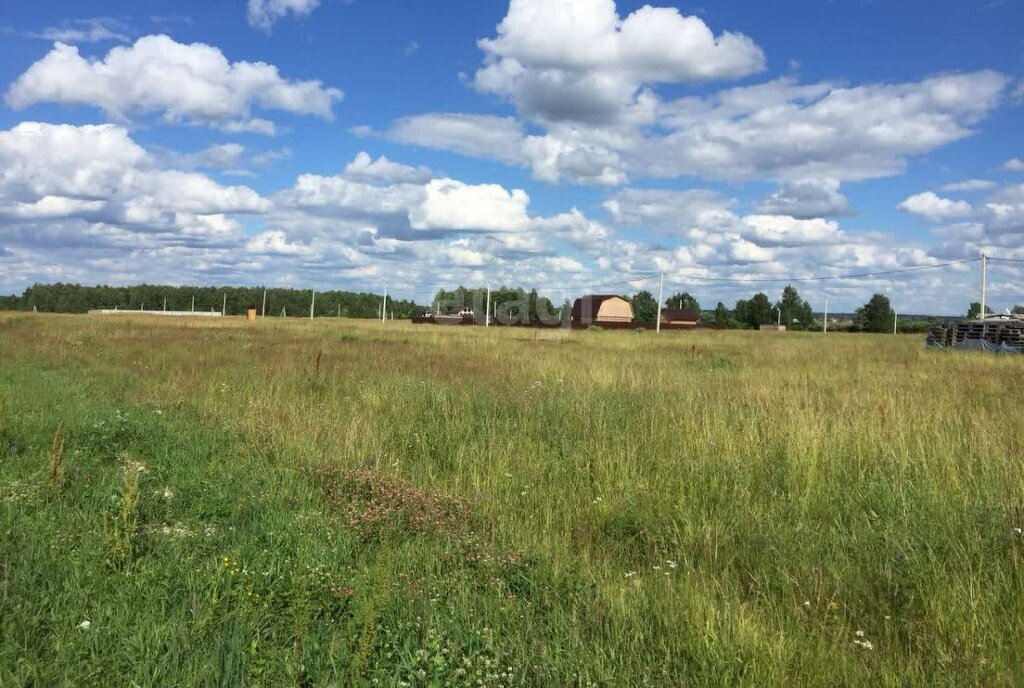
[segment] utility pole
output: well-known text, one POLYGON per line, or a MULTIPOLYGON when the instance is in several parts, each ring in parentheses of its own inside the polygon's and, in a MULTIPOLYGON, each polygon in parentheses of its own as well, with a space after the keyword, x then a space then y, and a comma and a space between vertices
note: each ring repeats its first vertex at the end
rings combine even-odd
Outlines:
POLYGON ((825 304, 823 333, 827 334, 828 328, 829 297, 828 299, 827 295, 825 299, 825 304))
POLYGON ((658 299, 656 313, 656 333, 660 333, 661 319, 661 312, 663 296, 664 278, 664 271, 660 271, 658 299))
POLYGON ((226 316, 226 291, 223 296, 222 309, 222 316, 226 316))
POLYGON ((986 313, 987 272, 988 256, 982 251, 982 272, 981 295, 980 311, 978 316, 980 320, 984 320, 986 313))
POLYGON ((894 335, 897 334, 898 314, 898 313, 895 308, 893 311, 894 313, 894 326, 893 331, 894 335))
POLYGON ((337 317, 340 318, 341 316, 341 305, 339 302, 337 309, 337 317))
POLYGON ((777 326, 781 328, 781 305, 777 307, 777 326))
POLYGON ((195 309, 195 298, 194 293, 191 298, 191 312, 194 313, 195 309))
POLYGON ((165 296, 163 304, 163 311, 167 312, 167 300, 165 296))
POLYGON ((384 288, 384 294, 382 306, 382 323, 386 323, 386 315, 387 293, 387 286, 385 283, 384 288))
POLYGON ((485 314, 485 327, 489 327, 490 323, 491 292, 491 287, 490 282, 488 282, 487 289, 487 294, 485 314))
POLYGON ((312 294, 310 310, 310 319, 314 319, 315 296, 316 294, 315 290, 312 290, 312 294))
POLYGON ((265 317, 266 315, 267 290, 265 288, 263 291, 263 299, 262 306, 261 317, 265 317))

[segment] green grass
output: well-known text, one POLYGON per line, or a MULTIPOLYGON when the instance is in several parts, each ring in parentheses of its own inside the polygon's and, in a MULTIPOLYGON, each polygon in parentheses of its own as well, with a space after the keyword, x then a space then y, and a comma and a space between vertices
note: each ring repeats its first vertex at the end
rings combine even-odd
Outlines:
POLYGON ((181 321, 0 314, 0 685, 482 685, 949 685, 1024 685, 1024 542, 1018 535, 1024 494, 1023 358, 925 351, 920 337, 743 333, 572 332, 434 327, 350 321, 181 321))

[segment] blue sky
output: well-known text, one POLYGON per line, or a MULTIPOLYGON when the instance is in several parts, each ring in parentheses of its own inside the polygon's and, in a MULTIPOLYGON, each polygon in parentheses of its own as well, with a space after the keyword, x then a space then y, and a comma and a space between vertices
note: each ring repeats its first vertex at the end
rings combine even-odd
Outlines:
MULTIPOLYGON (((259 284, 381 290, 426 301, 437 287, 492 282, 535 287, 557 299, 594 291, 627 292, 656 285, 648 276, 663 271, 669 291, 691 290, 707 308, 765 289, 774 299, 783 283, 717 283, 716 278, 751 280, 886 272, 976 258, 983 250, 996 257, 1024 260, 1024 5, 1018 2, 923 2, 643 3, 606 0, 549 0, 401 2, 394 0, 240 0, 236 2, 38 2, 0 7, 0 292, 15 292, 34 282, 259 284)), ((833 309, 853 309, 881 290, 904 312, 957 313, 977 296, 977 262, 911 273, 798 284, 816 307, 831 296, 833 309)), ((1024 302, 1024 276, 1012 261, 992 265, 991 303, 1000 309, 1024 302)))

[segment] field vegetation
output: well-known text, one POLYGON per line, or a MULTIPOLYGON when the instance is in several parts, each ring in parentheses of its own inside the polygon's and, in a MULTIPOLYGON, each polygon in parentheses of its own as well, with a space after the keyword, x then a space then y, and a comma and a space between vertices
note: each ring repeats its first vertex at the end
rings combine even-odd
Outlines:
POLYGON ((452 328, 348 320, 170 321, 157 318, 0 314, 0 685, 449 686, 822 685, 1021 685, 1024 674, 1024 450, 1022 358, 924 350, 921 337, 710 331, 679 333, 452 328))

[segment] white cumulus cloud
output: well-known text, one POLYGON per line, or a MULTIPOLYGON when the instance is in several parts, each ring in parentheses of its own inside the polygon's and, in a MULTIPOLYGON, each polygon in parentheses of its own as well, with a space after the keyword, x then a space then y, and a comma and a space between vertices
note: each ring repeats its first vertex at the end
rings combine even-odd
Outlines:
POLYGON ((367 152, 361 152, 345 167, 344 176, 354 181, 392 183, 423 183, 431 179, 432 174, 429 168, 423 167, 415 167, 393 162, 385 156, 381 156, 374 160, 367 152))
POLYGON ((837 180, 819 179, 796 180, 784 183, 778 191, 764 198, 758 205, 758 211, 763 214, 776 215, 786 215, 796 218, 805 219, 847 214, 851 211, 847 198, 840 191, 840 185, 837 180))
POLYGON ((497 184, 470 185, 450 179, 434 179, 426 185, 424 202, 409 213, 412 227, 418 230, 439 229, 479 231, 520 231, 527 228, 528 223, 527 208, 530 200, 524 190, 507 190, 497 184))
POLYGON ((746 76, 764 69, 764 53, 748 36, 727 32, 716 36, 700 18, 682 15, 676 8, 646 6, 621 19, 614 0, 511 0, 507 14, 497 28, 498 36, 478 42, 485 55, 485 65, 476 73, 475 84, 482 91, 509 97, 526 117, 552 122, 567 120, 591 123, 647 119, 654 101, 640 90, 646 82, 689 82, 746 76))
POLYGON ((47 55, 35 63, 12 84, 6 94, 6 103, 17 110, 42 102, 93 105, 117 120, 127 120, 140 115, 156 114, 166 122, 203 124, 229 131, 253 131, 272 134, 274 123, 252 115, 254 109, 282 111, 333 119, 333 104, 342 98, 342 92, 314 80, 292 81, 282 78, 275 66, 260 62, 230 62, 218 48, 201 43, 181 44, 164 35, 141 37, 134 45, 114 47, 103 59, 91 60, 82 56, 76 47, 58 42, 47 55))
POLYGON ((930 220, 935 221, 968 216, 973 210, 971 204, 965 201, 957 201, 938 196, 935 192, 928 191, 908 197, 896 207, 900 210, 924 217, 930 220))
POLYGON ((761 246, 806 246, 840 242, 844 238, 837 222, 820 218, 810 219, 799 219, 786 215, 751 215, 743 218, 744 228, 742 232, 745 237, 761 246))
MULTIPOLYGON (((269 202, 246 186, 224 186, 199 173, 159 168, 152 156, 130 138, 124 129, 111 124, 76 126, 25 122, 0 134, 0 217, 26 220, 43 218, 58 222, 54 227, 67 227, 111 237, 135 233, 164 235, 167 240, 194 244, 221 240, 240 231, 239 226, 228 214, 260 214, 269 210, 269 202)), ((54 228, 13 223, 18 231, 47 232, 54 228)), ((10 223, 0 222, 0 234, 10 230, 10 223)))

